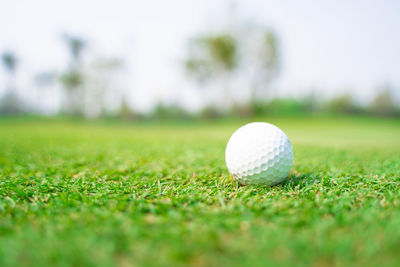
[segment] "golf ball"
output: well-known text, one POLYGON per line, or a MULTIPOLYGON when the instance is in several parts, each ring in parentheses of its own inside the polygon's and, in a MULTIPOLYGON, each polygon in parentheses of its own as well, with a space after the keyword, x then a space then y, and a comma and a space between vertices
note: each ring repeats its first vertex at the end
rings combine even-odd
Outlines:
POLYGON ((289 174, 293 160, 293 153, 292 146, 286 134, 279 128, 271 124, 263 122, 253 122, 243 126, 233 133, 227 145, 225 155, 226 163, 229 171, 233 177, 243 184, 265 184, 274 185, 284 180, 289 174))

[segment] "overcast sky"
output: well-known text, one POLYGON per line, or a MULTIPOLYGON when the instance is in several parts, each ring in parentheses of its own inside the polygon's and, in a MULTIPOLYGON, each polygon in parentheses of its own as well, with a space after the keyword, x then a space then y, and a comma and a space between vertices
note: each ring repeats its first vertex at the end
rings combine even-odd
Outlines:
MULTIPOLYGON (((149 107, 156 99, 175 100, 179 97, 180 101, 192 106, 199 105, 199 92, 184 78, 180 63, 183 57, 188 38, 211 29, 222 28, 227 21, 229 1, 198 0, 140 1, 116 0, 112 1, 90 0, 83 1, 75 0, 62 1, 46 0, 0 1, 0 51, 12 50, 20 57, 19 86, 22 93, 29 95, 33 85, 32 78, 37 72, 55 69, 60 71, 67 66, 68 53, 60 37, 64 32, 80 36, 88 40, 90 53, 96 55, 122 57, 126 63, 121 85, 127 91, 133 104, 141 108, 149 107)), ((390 84, 399 91, 400 85, 400 1, 394 0, 379 1, 375 0, 319 1, 315 0, 289 1, 242 0, 236 2, 236 17, 242 21, 249 21, 270 26, 278 33, 282 52, 282 72, 275 84, 275 89, 284 95, 296 95, 303 94, 313 88, 324 95, 351 90, 356 95, 369 99, 377 86, 386 83, 390 84)), ((0 70, 0 84, 5 82, 5 72, 0 70)))

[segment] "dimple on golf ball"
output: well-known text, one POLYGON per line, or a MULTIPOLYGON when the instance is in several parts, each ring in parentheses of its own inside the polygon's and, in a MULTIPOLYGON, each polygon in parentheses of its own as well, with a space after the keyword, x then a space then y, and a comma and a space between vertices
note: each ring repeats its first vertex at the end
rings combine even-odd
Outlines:
POLYGON ((263 122, 254 122, 245 125, 235 131, 228 142, 225 153, 226 163, 229 171, 236 180, 243 184, 264 184, 273 185, 283 181, 289 174, 293 160, 293 153, 292 146, 286 134, 279 128, 271 124, 263 122))

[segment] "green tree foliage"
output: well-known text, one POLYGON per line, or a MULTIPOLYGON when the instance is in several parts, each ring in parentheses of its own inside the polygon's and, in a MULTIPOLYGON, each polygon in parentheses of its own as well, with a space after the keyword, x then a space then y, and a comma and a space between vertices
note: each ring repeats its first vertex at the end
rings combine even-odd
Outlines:
POLYGON ((220 75, 223 73, 228 73, 233 70, 234 70, 237 65, 237 43, 233 36, 227 33, 214 35, 206 35, 198 37, 191 41, 189 50, 189 55, 185 62, 185 67, 188 73, 200 80, 206 80, 214 78, 214 75, 220 75))
POLYGON ((185 68, 189 76, 195 78, 197 82, 201 83, 211 81, 221 83, 221 87, 224 91, 225 98, 224 98, 226 106, 232 105, 232 98, 229 86, 230 75, 231 75, 238 65, 238 57, 237 53, 238 47, 237 40, 229 33, 222 33, 218 34, 210 34, 202 35, 192 40, 189 45, 189 53, 185 61, 185 68))
POLYGON ((236 42, 234 38, 228 34, 223 35, 204 38, 201 41, 208 49, 212 57, 215 61, 215 65, 220 69, 224 71, 229 71, 233 70, 236 66, 236 42))
POLYGON ((61 83, 65 86, 65 88, 69 90, 73 90, 79 87, 83 82, 83 78, 80 72, 73 70, 71 70, 71 71, 64 73, 60 78, 61 83))

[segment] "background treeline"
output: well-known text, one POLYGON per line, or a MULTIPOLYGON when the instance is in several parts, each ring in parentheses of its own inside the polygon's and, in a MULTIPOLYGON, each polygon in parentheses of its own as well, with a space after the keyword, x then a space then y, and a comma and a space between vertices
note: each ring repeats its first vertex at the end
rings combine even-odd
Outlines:
POLYGON ((268 115, 283 115, 287 116, 329 114, 333 115, 338 114, 361 115, 383 117, 400 117, 400 107, 394 104, 392 94, 390 90, 385 90, 380 92, 367 104, 360 104, 356 102, 352 96, 348 94, 342 95, 326 100, 321 100, 311 96, 300 98, 276 98, 269 100, 251 101, 247 103, 235 105, 227 111, 222 111, 219 109, 211 106, 207 107, 196 113, 189 112, 179 106, 173 105, 167 105, 161 104, 157 105, 151 113, 147 114, 136 114, 132 113, 129 117, 134 118, 176 119, 187 119, 202 118, 209 119, 223 117, 254 117, 268 115))
POLYGON ((63 70, 44 70, 33 75, 34 85, 29 100, 20 95, 17 89, 18 72, 21 61, 13 51, 4 51, 1 55, 1 62, 7 74, 4 93, 0 98, 0 115, 27 114, 65 115, 79 117, 112 117, 130 119, 180 119, 211 118, 235 116, 244 117, 266 115, 290 115, 328 113, 353 114, 396 117, 400 117, 400 108, 394 97, 395 89, 388 85, 379 87, 375 96, 369 101, 362 103, 349 92, 329 99, 325 99, 314 94, 292 98, 278 98, 273 96, 278 94, 272 85, 282 69, 281 62, 282 51, 277 33, 269 28, 259 25, 242 23, 212 32, 201 33, 188 40, 185 58, 181 59, 181 67, 188 80, 197 88, 204 105, 197 112, 189 111, 178 104, 170 104, 154 99, 153 109, 141 113, 126 100, 136 92, 121 90, 122 76, 126 59, 100 56, 89 58, 87 54, 90 47, 85 39, 80 37, 64 34, 61 38, 69 57, 63 70), (57 93, 61 95, 61 101, 55 112, 47 113, 43 110, 43 99, 57 93))

